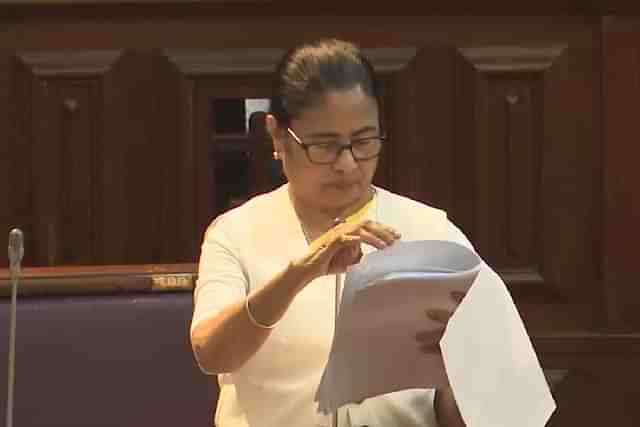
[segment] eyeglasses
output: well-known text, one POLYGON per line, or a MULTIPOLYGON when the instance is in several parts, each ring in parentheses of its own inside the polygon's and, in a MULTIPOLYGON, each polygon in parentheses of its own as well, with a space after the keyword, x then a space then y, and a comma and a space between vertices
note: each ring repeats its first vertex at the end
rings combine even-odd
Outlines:
POLYGON ((344 150, 349 149, 355 161, 364 161, 376 158, 382 150, 382 146, 386 139, 386 137, 382 135, 361 138, 350 140, 350 144, 343 144, 338 141, 310 143, 303 143, 291 128, 287 128, 288 132, 298 144, 305 152, 308 158, 311 163, 324 165, 335 163, 344 150))

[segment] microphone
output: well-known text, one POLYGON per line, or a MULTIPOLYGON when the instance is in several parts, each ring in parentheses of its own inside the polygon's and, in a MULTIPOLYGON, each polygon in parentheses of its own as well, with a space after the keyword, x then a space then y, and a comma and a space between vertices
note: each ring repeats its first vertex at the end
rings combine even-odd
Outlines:
POLYGON ((16 228, 12 230, 9 235, 8 249, 8 253, 10 264, 11 274, 19 274, 20 270, 20 265, 24 255, 24 243, 23 234, 21 230, 16 228))
POLYGON ((24 242, 22 230, 17 229, 12 229, 9 235, 8 248, 8 254, 10 266, 11 288, 10 325, 9 350, 7 398, 6 421, 6 427, 13 427, 14 390, 15 378, 15 343, 17 290, 19 277, 21 269, 21 264, 24 254, 24 242))

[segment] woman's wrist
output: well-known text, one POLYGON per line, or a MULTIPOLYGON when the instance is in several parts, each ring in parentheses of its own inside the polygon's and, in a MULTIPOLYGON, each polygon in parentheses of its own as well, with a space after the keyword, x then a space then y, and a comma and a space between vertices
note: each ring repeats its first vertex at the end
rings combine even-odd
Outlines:
POLYGON ((283 273, 283 280, 290 288, 295 295, 302 290, 305 286, 316 278, 307 264, 302 261, 294 260, 289 262, 283 273))
POLYGON ((273 329, 277 324, 289 305, 293 300, 297 294, 309 281, 307 278, 306 270, 292 262, 290 262, 287 267, 280 271, 267 286, 263 287, 247 297, 244 303, 244 308, 247 316, 253 325, 262 329, 273 329))

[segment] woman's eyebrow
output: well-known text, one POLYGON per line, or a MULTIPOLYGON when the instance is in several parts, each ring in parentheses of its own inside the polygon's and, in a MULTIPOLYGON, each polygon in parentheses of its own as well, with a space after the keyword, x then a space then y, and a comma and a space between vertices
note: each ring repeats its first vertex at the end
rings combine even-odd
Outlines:
POLYGON ((352 137, 361 135, 361 134, 370 132, 375 131, 379 130, 378 129, 377 127, 369 125, 370 126, 365 126, 357 130, 352 133, 352 137))
POLYGON ((336 138, 340 136, 338 133, 332 132, 315 132, 304 136, 306 138, 319 138, 317 139, 324 138, 336 138))
MULTIPOLYGON (((305 138, 336 138, 340 137, 340 134, 333 132, 314 132, 316 133, 311 133, 305 136, 305 138)), ((353 137, 358 136, 365 133, 379 130, 374 126, 368 125, 356 130, 356 131, 352 132, 351 136, 353 137)))

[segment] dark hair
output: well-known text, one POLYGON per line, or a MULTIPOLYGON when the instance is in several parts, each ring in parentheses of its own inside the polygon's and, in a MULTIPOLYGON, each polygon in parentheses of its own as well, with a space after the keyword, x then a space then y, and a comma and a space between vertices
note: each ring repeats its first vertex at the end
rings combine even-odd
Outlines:
POLYGON ((319 100, 327 92, 333 90, 347 90, 359 86, 368 95, 374 98, 380 108, 379 93, 376 82, 375 72, 371 64, 358 47, 352 43, 335 39, 322 39, 314 42, 303 44, 288 51, 280 61, 276 68, 275 79, 270 106, 270 111, 277 120, 280 126, 289 126, 292 119, 300 115, 303 110, 319 100))

